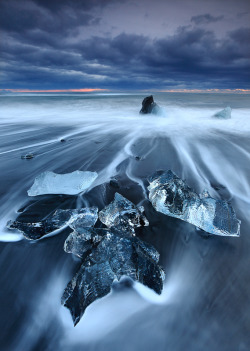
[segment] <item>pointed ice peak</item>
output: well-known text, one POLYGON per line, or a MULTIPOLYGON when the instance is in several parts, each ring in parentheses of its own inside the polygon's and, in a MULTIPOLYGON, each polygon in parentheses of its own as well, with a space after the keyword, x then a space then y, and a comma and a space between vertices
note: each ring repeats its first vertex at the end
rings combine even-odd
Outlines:
POLYGON ((143 213, 144 209, 143 206, 137 207, 130 201, 118 193, 115 193, 115 197, 113 202, 106 206, 103 210, 99 212, 99 220, 109 228, 115 226, 120 228, 121 230, 134 232, 135 227, 145 226, 149 225, 148 221, 143 213))
POLYGON ((232 111, 231 107, 227 106, 229 107, 227 107, 224 109, 215 114, 214 116, 220 119, 230 119, 231 117, 231 111, 232 111))

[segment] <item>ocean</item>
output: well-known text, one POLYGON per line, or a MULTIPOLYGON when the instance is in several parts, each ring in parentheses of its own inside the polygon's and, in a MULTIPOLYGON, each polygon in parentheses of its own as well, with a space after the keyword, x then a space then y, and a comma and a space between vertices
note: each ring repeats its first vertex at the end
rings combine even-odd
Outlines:
POLYGON ((0 96, 0 160, 1 164, 0 181, 0 237, 1 335, 0 350, 34 351, 40 350, 131 351, 145 350, 170 351, 188 350, 248 351, 250 347, 250 277, 249 273, 250 259, 250 94, 154 93, 155 102, 163 109, 161 115, 140 115, 141 102, 148 93, 94 94, 4 94, 0 96), (18 217, 25 221, 38 221, 57 208, 76 208, 95 206, 101 209, 113 200, 116 191, 137 205, 143 205, 150 224, 138 232, 138 236, 155 247, 160 252, 160 263, 166 274, 163 293, 159 296, 137 283, 132 287, 125 284, 116 285, 110 294, 89 306, 78 325, 74 327, 68 310, 60 305, 62 292, 79 267, 81 261, 64 252, 63 245, 69 231, 35 242, 25 240, 19 232, 11 231, 6 228, 6 223, 18 217), (197 231, 195 227, 178 219, 169 217, 155 211, 148 200, 147 179, 157 170, 169 170, 173 171, 198 193, 207 189, 213 198, 229 200, 241 222, 241 237, 206 236, 197 231), (38 175, 45 171, 68 173, 77 170, 98 172, 98 177, 87 193, 76 196, 60 195, 44 195, 37 197, 28 197, 27 192, 38 175), (215 119, 214 114, 227 106, 232 107, 232 118, 227 120, 215 119), (117 179, 120 188, 112 187, 110 179, 117 179), (24 159, 26 154, 33 154, 33 159, 24 159))

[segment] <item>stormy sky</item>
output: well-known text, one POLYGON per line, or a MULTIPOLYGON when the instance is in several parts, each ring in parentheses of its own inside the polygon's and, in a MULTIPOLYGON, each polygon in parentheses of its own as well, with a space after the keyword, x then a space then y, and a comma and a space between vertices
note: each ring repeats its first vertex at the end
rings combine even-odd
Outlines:
POLYGON ((250 55, 250 0, 99 0, 0 0, 1 52, 1 72, 0 89, 74 89, 95 88, 115 90, 176 89, 249 89, 250 55))

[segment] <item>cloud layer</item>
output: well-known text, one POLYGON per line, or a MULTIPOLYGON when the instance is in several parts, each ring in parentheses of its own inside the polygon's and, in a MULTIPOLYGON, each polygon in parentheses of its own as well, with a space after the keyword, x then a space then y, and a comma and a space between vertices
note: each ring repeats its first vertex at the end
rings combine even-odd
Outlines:
POLYGON ((152 38, 148 35, 141 35, 135 28, 134 33, 123 31, 119 34, 102 32, 104 25, 103 13, 108 7, 112 14, 112 7, 119 8, 121 2, 113 0, 75 1, 61 0, 56 1, 38 0, 29 1, 1 0, 0 19, 2 32, 1 51, 1 70, 2 74, 0 89, 71 89, 86 88, 119 89, 136 89, 193 88, 249 89, 250 55, 249 45, 250 27, 242 26, 240 20, 238 29, 228 31, 224 36, 219 36, 210 24, 220 24, 225 19, 223 15, 214 16, 209 13, 191 16, 189 25, 177 25, 173 34, 163 32, 161 36, 152 38))

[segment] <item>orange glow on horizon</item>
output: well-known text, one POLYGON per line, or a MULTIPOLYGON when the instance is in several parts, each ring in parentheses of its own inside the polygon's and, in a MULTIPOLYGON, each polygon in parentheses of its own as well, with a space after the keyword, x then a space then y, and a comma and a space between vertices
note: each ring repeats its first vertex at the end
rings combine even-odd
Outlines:
MULTIPOLYGON (((152 89, 152 90, 148 89, 144 90, 135 90, 135 92, 146 92, 150 93, 155 92, 155 93, 159 92, 174 93, 231 93, 246 94, 250 94, 250 89, 219 89, 213 88, 215 89, 168 89, 156 90, 152 89)), ((109 89, 93 88, 84 88, 82 89, 57 89, 45 90, 33 89, 35 90, 29 89, 0 89, 0 92, 25 93, 61 93, 74 92, 78 93, 85 92, 111 92, 113 91, 109 89)), ((117 92, 123 92, 121 91, 123 90, 119 91, 117 92)))
POLYGON ((158 92, 177 92, 190 93, 250 93, 250 89, 165 89, 163 90, 158 90, 158 92))
POLYGON ((29 93, 35 92, 33 93, 41 92, 48 93, 67 92, 83 92, 108 91, 107 89, 91 88, 85 88, 83 89, 63 89, 45 90, 41 90, 23 89, 0 89, 0 91, 10 92, 17 93, 29 93))

